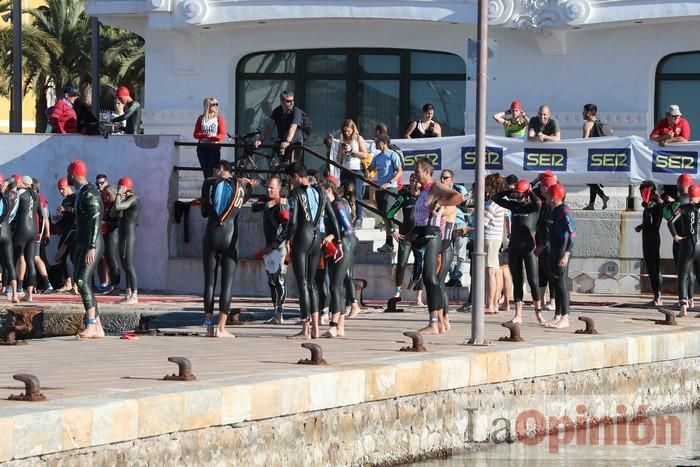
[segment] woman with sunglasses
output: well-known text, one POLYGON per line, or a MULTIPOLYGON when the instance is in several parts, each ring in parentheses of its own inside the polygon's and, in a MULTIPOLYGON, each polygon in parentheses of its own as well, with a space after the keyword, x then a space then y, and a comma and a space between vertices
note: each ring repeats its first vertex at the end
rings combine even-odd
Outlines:
POLYGON ((197 157, 205 178, 211 178, 214 174, 214 166, 218 163, 221 158, 221 147, 216 143, 221 143, 226 134, 225 122, 219 111, 219 103, 214 97, 208 97, 203 100, 203 112, 197 119, 194 129, 193 136, 200 143, 205 143, 197 146, 197 157))

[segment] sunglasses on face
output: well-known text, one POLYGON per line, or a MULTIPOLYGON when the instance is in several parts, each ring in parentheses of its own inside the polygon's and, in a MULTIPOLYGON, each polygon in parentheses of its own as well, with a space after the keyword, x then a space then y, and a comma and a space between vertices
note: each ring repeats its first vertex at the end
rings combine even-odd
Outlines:
POLYGON ((453 178, 450 176, 441 176, 441 178, 440 176, 441 180, 447 180, 453 178))
POLYGON ((293 103, 294 101, 294 99, 289 99, 291 100, 283 100, 283 102, 288 103, 293 103))
POLYGON ((218 102, 217 102, 213 103, 208 104, 211 106, 217 106, 218 108, 219 104, 218 102))

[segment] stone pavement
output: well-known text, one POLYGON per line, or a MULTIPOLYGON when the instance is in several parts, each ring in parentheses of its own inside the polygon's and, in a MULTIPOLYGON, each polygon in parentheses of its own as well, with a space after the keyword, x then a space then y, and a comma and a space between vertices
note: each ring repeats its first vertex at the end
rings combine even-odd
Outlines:
MULTIPOLYGON (((242 383, 248 378, 287 373, 301 367, 295 363, 302 358, 308 358, 308 351, 300 347, 301 341, 284 339, 298 330, 294 317, 282 326, 264 325, 261 320, 269 315, 268 301, 261 299, 241 299, 233 307, 246 307, 253 321, 243 326, 229 327, 238 339, 211 339, 196 337, 139 336, 139 340, 124 340, 114 335, 101 340, 80 340, 70 337, 30 340, 27 346, 0 347, 3 364, 0 368, 0 410, 25 404, 6 400, 8 395, 21 392, 24 386, 11 378, 14 373, 32 373, 40 378, 43 393, 51 400, 115 393, 179 384, 160 380, 164 375, 176 372, 176 366, 166 360, 170 356, 185 356, 191 360, 193 372, 201 382, 240 376, 242 383)), ((574 330, 584 326, 576 317, 585 315, 593 318, 602 338, 632 332, 653 334, 674 328, 655 325, 652 320, 662 318, 661 313, 642 305, 649 298, 593 295, 573 295, 572 326, 565 330, 544 329, 538 325, 530 308, 526 308, 526 317, 521 331, 526 343, 553 344, 592 339, 589 335, 574 334, 574 330), (615 307, 620 303, 630 303, 631 307, 615 307)), ((427 313, 424 308, 402 305, 406 312, 393 314, 383 313, 382 308, 369 309, 347 323, 347 338, 315 340, 322 346, 325 359, 331 364, 362 363, 399 356, 398 349, 410 343, 401 333, 425 326, 427 313)), ((426 337, 425 343, 430 353, 511 349, 523 344, 497 341, 509 331, 499 324, 512 316, 506 313, 486 317, 486 336, 494 345, 486 347, 463 346, 463 342, 470 334, 469 314, 452 312, 452 331, 443 335, 426 337)), ((138 310, 159 316, 150 326, 162 329, 177 325, 179 331, 200 331, 201 300, 193 296, 144 296, 138 310)), ((80 306, 77 297, 39 297, 38 305, 71 308, 80 306)), ((700 327, 700 322, 692 312, 688 318, 678 320, 679 328, 700 327)), ((101 309, 117 309, 117 305, 104 304, 101 309)), ((101 302, 112 302, 111 298, 101 297, 101 302)), ((290 308, 293 312, 296 306, 292 301, 290 308)))

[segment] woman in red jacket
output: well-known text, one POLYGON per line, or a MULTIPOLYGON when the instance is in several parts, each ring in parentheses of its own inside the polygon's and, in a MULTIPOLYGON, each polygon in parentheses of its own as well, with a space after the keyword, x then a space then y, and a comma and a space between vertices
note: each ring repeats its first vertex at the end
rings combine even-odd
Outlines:
MULTIPOLYGON (((219 113, 219 103, 214 97, 208 97, 203 100, 203 114, 198 117, 194 129, 193 136, 201 143, 220 143, 224 138, 226 134, 225 123, 223 118, 219 113)), ((221 147, 217 144, 206 144, 197 147, 197 156, 202 170, 206 179, 214 175, 214 168, 221 158, 221 147)))

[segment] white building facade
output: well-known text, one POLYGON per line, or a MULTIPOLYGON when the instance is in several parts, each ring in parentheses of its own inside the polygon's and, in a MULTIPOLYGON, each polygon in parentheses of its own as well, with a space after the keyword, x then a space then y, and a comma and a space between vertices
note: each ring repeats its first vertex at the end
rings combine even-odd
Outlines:
MULTIPOLYGON (((392 136, 399 136, 410 120, 419 117, 422 104, 432 102, 445 135, 473 133, 475 83, 467 78, 468 40, 476 37, 476 0, 329 0, 325 1, 195 0, 91 0, 87 10, 108 24, 126 28, 146 38, 146 95, 143 127, 147 133, 174 133, 189 138, 204 96, 218 97, 231 132, 245 133, 262 125, 283 88, 293 90, 301 107, 312 117, 314 128, 311 146, 317 146, 328 131, 337 131, 345 117, 357 121, 363 134, 369 135, 379 120, 388 123, 392 136)), ((596 0, 490 0, 489 5, 490 37, 495 43, 490 63, 488 110, 494 112, 507 108, 513 100, 520 100, 529 115, 535 115, 539 104, 548 104, 560 122, 564 137, 579 137, 582 105, 596 102, 603 117, 618 134, 647 135, 668 104, 679 104, 692 125, 700 126, 700 112, 695 104, 700 96, 700 46, 698 40, 700 1, 596 0)), ((489 131, 497 135, 501 131, 492 125, 489 131)))

